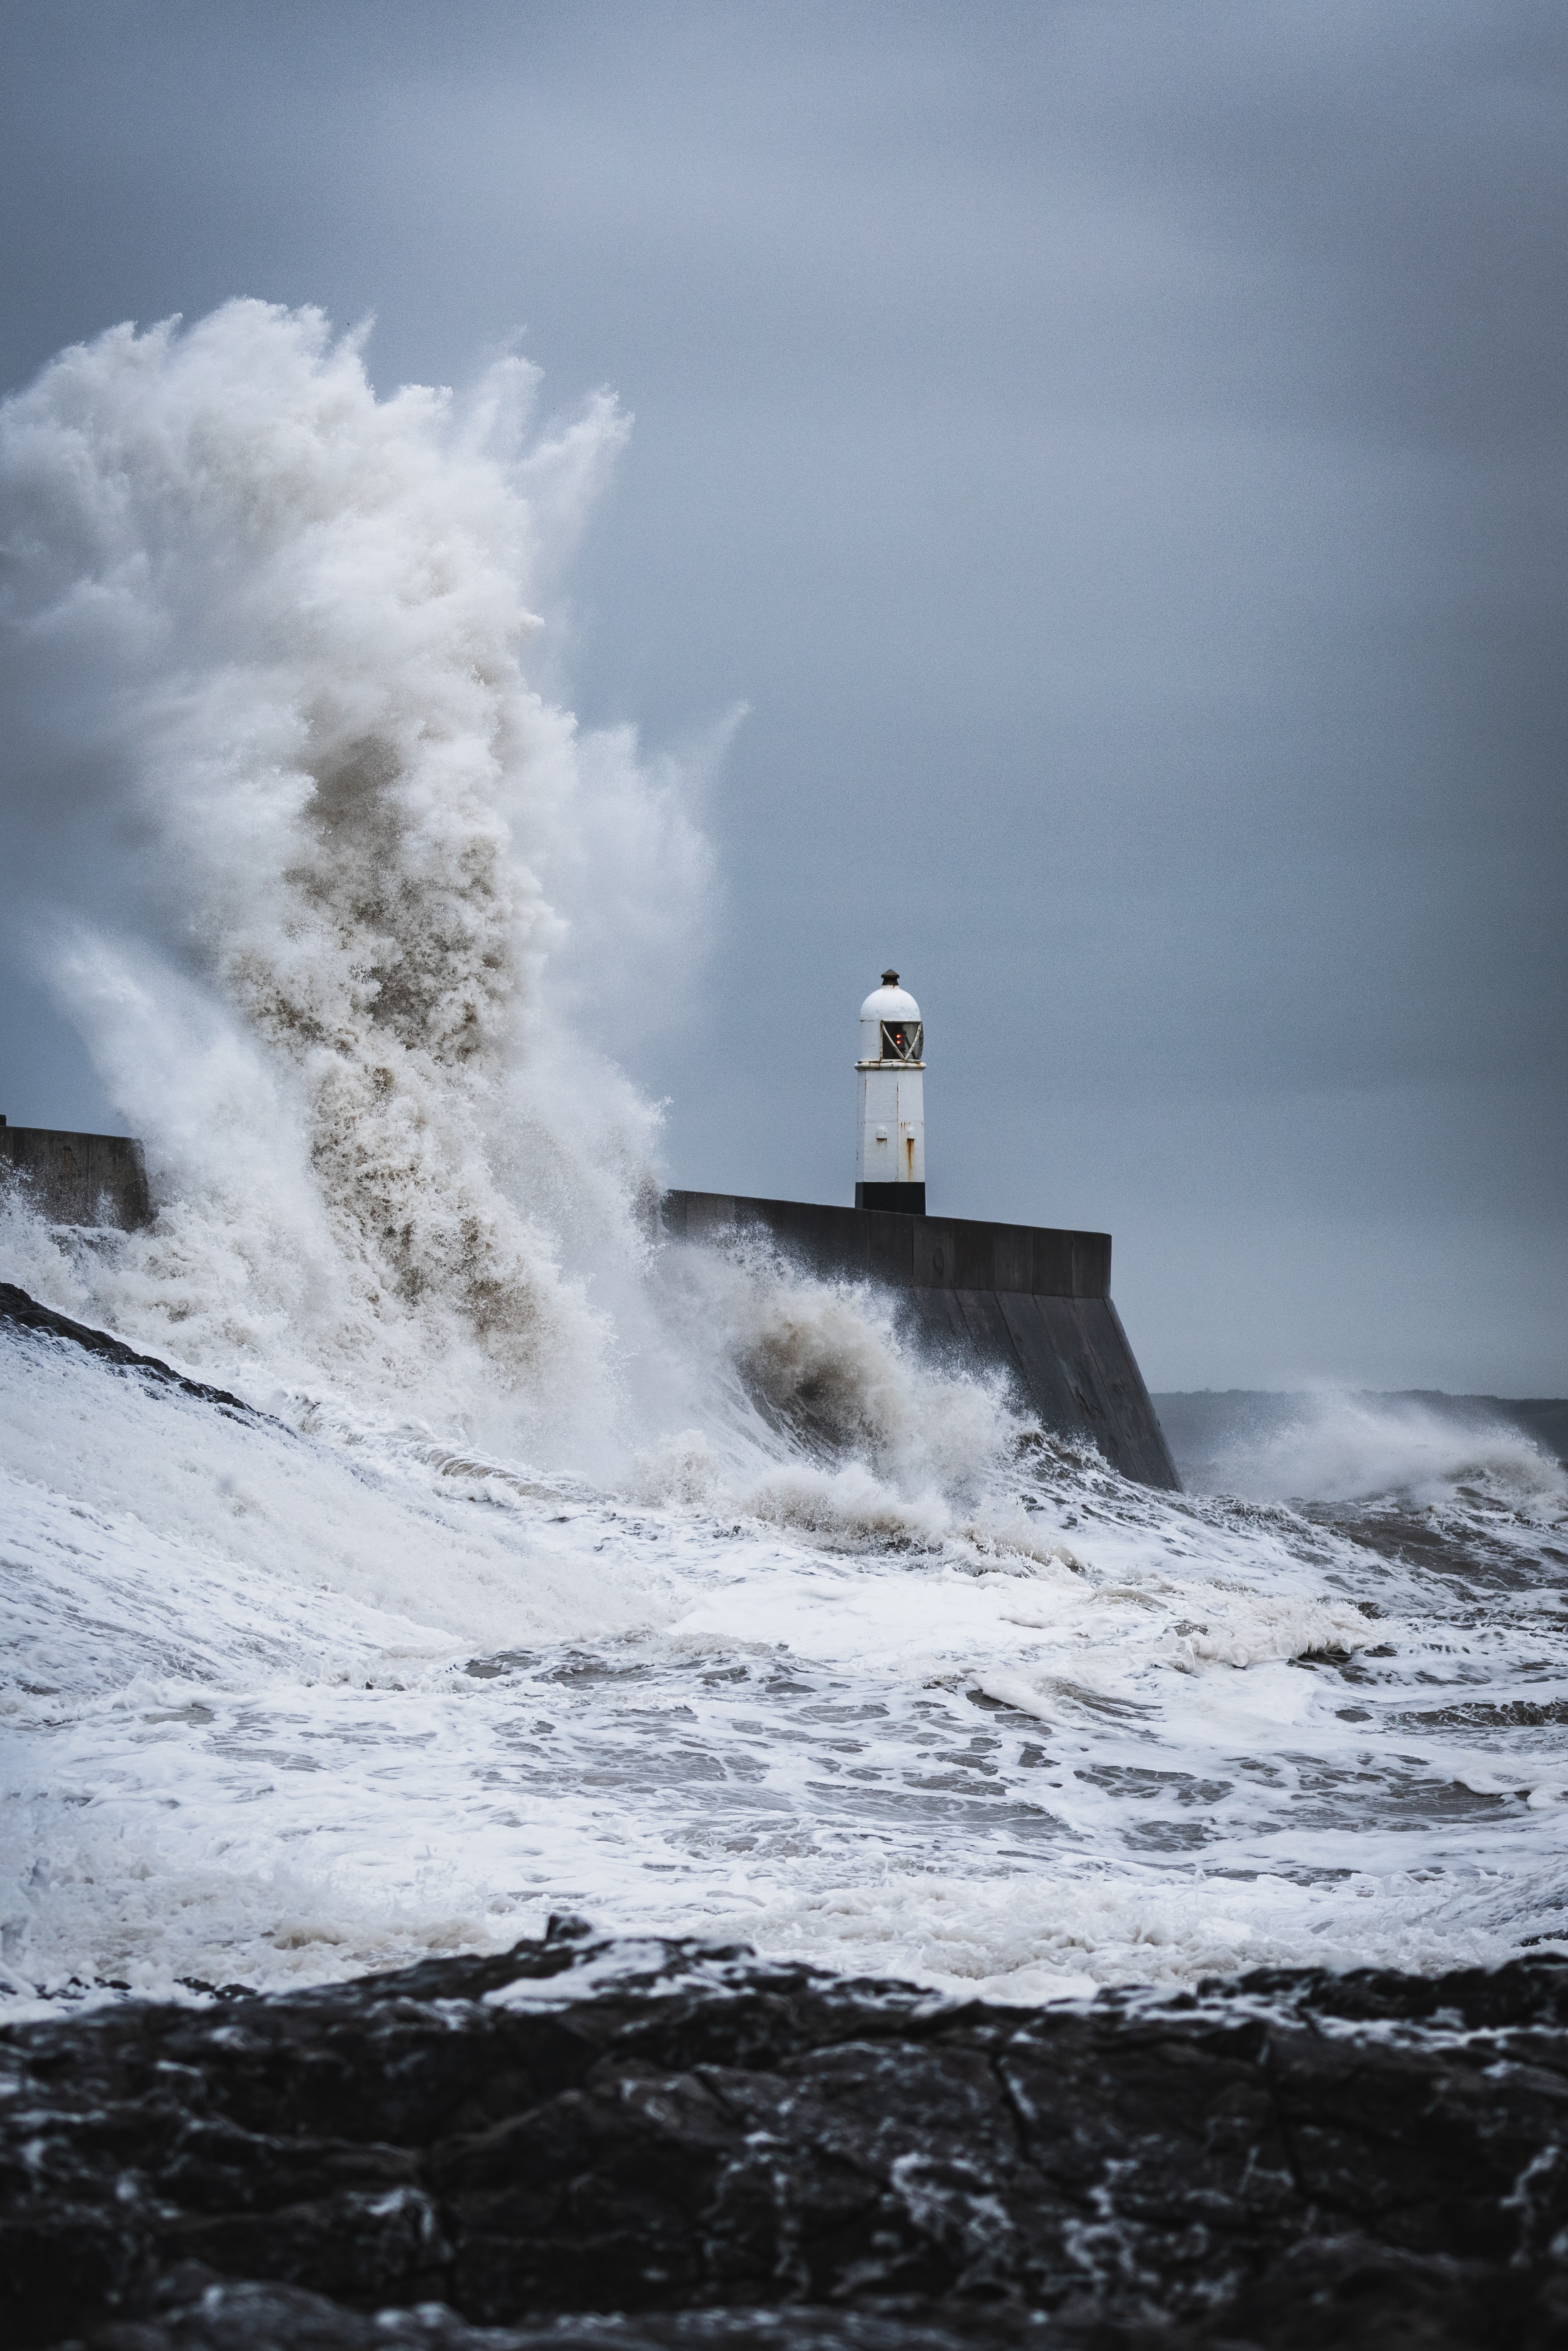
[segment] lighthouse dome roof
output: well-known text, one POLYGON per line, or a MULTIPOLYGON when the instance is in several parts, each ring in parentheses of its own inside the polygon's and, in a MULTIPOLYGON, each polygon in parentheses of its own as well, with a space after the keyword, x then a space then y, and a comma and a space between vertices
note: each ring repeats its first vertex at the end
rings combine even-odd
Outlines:
POLYGON ((911 994, 897 984, 899 976, 894 970, 883 974, 883 983, 865 998, 861 1008, 860 1019, 863 1021, 918 1021, 921 1018, 918 1004, 911 994))

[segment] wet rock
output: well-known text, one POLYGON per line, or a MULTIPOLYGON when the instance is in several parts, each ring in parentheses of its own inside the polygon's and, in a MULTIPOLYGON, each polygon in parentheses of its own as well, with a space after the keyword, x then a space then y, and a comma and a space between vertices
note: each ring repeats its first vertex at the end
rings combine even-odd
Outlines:
POLYGON ((117 1367, 253 1421, 267 1421, 269 1426, 280 1426, 228 1392, 185 1377, 160 1359, 138 1353, 122 1341, 89 1326, 86 1326, 39 1302, 16 1285, 0 1280, 0 1323, 34 1336, 63 1341, 117 1367))
POLYGON ((848 1981, 700 1943, 608 1942, 569 1921, 503 1958, 456 1959, 302 1993, 181 2007, 126 2002, 0 2035, 0 2323, 14 2344, 87 2341, 98 2351, 227 2351, 243 2344, 469 2346, 520 2344, 928 2346, 987 2344, 1321 2346, 1547 2346, 1568 2339, 1568 1966, 1548 1959, 1438 1979, 1264 1973, 1169 2001, 1124 1995, 1044 2013, 951 2004, 900 1984, 848 1981))

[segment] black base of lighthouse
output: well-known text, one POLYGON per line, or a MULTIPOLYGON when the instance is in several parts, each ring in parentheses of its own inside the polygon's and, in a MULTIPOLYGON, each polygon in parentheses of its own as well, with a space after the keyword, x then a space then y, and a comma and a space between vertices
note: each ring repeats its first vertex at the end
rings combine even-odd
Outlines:
POLYGON ((925 1212, 925 1186, 924 1182, 856 1183, 854 1206, 858 1208, 923 1216, 925 1212))

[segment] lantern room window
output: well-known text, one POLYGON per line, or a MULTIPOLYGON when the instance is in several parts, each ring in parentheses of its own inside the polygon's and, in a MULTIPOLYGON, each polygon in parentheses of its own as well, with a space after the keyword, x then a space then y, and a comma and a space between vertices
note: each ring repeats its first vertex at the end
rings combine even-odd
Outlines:
POLYGON ((915 1062, 920 1061, 923 1042, 923 1022, 913 1023, 883 1021, 881 1025, 881 1056, 883 1060, 904 1062, 915 1062))

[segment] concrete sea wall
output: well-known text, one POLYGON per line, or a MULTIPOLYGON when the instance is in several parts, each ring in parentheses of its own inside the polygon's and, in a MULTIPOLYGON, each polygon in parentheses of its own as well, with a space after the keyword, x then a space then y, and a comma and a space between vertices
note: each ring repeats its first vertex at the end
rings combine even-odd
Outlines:
POLYGON ((0 1116, 0 1183, 16 1183, 28 1205, 52 1223, 78 1226, 109 1226, 130 1229, 151 1222, 152 1211, 141 1144, 135 1138, 11 1126, 0 1116))
MULTIPOLYGON (((1179 1491, 1181 1480, 1110 1294, 1110 1235, 674 1190, 663 1198, 664 1230, 680 1241, 713 1244, 747 1230, 765 1232, 789 1257, 821 1277, 870 1280, 903 1291, 903 1317, 929 1352, 948 1362, 1007 1369, 1046 1428, 1091 1440, 1122 1474, 1145 1484, 1179 1491)), ((31 1206, 54 1224, 134 1228, 151 1222, 152 1212, 141 1146, 134 1138, 10 1126, 0 1118, 0 1184, 16 1184, 31 1206)))
POLYGON ((1046 1428, 1090 1440, 1129 1479, 1180 1491, 1180 1478, 1110 1293, 1110 1235, 674 1190, 664 1196, 664 1231, 681 1242, 714 1245, 747 1233, 764 1233, 790 1259, 819 1277, 870 1280, 903 1291, 902 1316, 931 1353, 950 1363, 1007 1369, 1046 1428))

